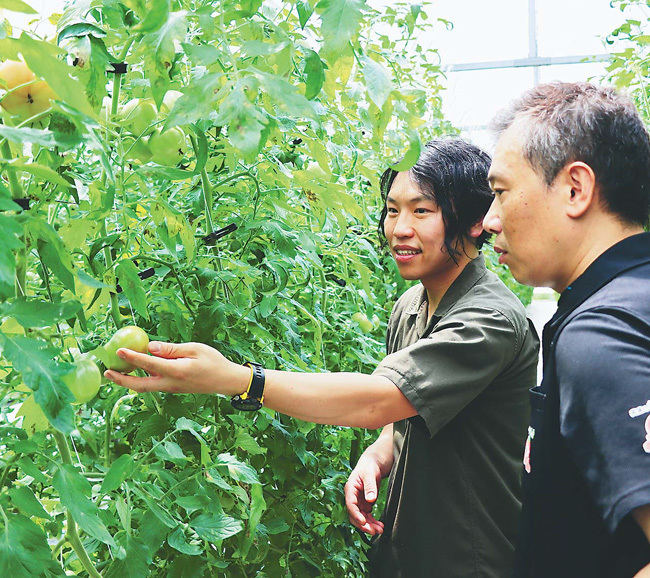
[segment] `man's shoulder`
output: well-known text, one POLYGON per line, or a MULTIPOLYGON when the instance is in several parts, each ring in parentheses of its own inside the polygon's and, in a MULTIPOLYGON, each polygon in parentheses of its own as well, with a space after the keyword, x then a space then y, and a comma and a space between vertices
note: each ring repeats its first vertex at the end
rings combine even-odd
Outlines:
POLYGON ((425 296, 424 288, 420 282, 407 289, 399 298, 398 298, 393 307, 393 314, 406 311, 416 311, 421 306, 425 296))
POLYGON ((526 310, 523 304, 495 273, 486 268, 485 274, 463 295, 456 301, 451 311, 468 308, 482 309, 499 313, 508 319, 516 328, 527 327, 526 310))

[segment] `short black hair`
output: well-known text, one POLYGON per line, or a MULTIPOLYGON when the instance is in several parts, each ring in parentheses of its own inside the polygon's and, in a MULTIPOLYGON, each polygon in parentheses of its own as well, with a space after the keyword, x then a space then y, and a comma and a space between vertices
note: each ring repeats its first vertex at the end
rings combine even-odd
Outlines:
MULTIPOLYGON (((451 259, 456 263, 464 243, 468 239, 471 228, 485 216, 493 200, 493 194, 490 188, 487 177, 492 158, 479 147, 457 138, 441 138, 428 141, 423 149, 417 162, 408 172, 424 196, 434 201, 441 210, 445 227, 444 247, 451 259)), ((380 187, 383 203, 378 229, 382 243, 385 239, 384 224, 387 214, 386 199, 398 172, 390 168, 383 173, 380 182, 380 187)), ((491 234, 485 231, 473 241, 479 250, 491 234)))
POLYGON ((545 181, 548 186, 552 185, 560 170, 570 162, 581 161, 590 166, 594 173, 601 201, 605 209, 625 222, 647 226, 650 214, 650 140, 645 126, 631 98, 610 87, 602 87, 586 82, 554 82, 539 85, 526 92, 495 118, 491 126, 499 135, 516 122, 523 130, 522 153, 532 167, 545 181))

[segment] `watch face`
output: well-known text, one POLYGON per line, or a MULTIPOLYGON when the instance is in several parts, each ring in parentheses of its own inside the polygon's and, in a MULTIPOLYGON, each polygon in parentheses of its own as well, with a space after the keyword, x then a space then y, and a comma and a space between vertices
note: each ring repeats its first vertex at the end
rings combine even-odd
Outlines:
POLYGON ((232 406, 239 410, 248 411, 254 411, 259 409, 263 406, 259 399, 250 397, 243 400, 240 396, 236 396, 231 399, 232 406))

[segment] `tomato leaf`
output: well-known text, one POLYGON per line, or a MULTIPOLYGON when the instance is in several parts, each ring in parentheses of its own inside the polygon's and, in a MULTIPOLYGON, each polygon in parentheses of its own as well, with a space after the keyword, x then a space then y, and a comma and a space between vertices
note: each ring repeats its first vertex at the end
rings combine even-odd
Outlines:
POLYGON ((389 72, 385 67, 368 56, 364 55, 360 59, 363 64, 363 72, 366 86, 369 98, 378 108, 382 108, 393 88, 391 78, 389 72))
POLYGON ((52 520, 51 516, 47 513, 32 491, 27 485, 10 488, 9 493, 13 503, 21 510, 21 512, 29 516, 35 516, 43 519, 52 520))
POLYGON ((238 533, 243 530, 243 525, 241 521, 222 513, 211 513, 209 514, 201 514, 189 523, 190 527, 203 539, 212 542, 216 542, 230 537, 238 533))
POLYGON ((37 249, 39 254, 45 265, 49 267, 63 284, 65 288, 75 293, 75 285, 72 261, 68 252, 61 239, 51 225, 45 221, 34 219, 29 222, 29 233, 37 239, 37 249))
POLYGON ((75 398, 60 378, 71 370, 68 364, 61 364, 54 361, 57 351, 50 347, 43 341, 25 337, 11 337, 0 333, 0 343, 3 347, 3 356, 12 363, 16 370, 20 371, 24 382, 34 393, 35 399, 53 426, 64 433, 68 433, 74 429, 74 415, 70 404, 75 398))
POLYGON ((11 302, 0 304, 0 314, 12 317, 22 326, 26 328, 39 327, 49 327, 62 320, 68 319, 74 316, 80 308, 81 304, 73 301, 62 303, 55 303, 34 299, 29 300, 24 298, 19 298, 11 302))
POLYGON ((303 30, 307 22, 313 13, 313 9, 308 0, 296 0, 296 6, 300 25, 303 30))
MULTIPOLYGON (((41 408, 36 402, 34 396, 30 394, 21 405, 15 416, 23 416, 21 428, 25 430, 30 437, 40 431, 44 431, 50 427, 50 423, 41 408)), ((25 470, 30 475, 34 474, 25 470)))
POLYGON ((104 578, 139 578, 150 575, 149 566, 152 561, 151 554, 148 548, 141 539, 128 533, 124 533, 119 536, 118 541, 120 548, 117 549, 113 561, 103 575, 104 578))
POLYGON ((0 576, 42 576, 46 575, 59 576, 65 575, 62 569, 52 558, 52 554, 46 536, 40 527, 23 515, 8 513, 0 530, 0 576))
POLYGON ((115 541, 100 518, 100 510, 89 498, 92 492, 90 484, 71 464, 61 464, 53 476, 52 482, 53 486, 58 493, 62 503, 69 511, 77 523, 86 533, 100 541, 111 546, 116 547, 115 541))
POLYGON ((392 169, 396 171, 404 171, 408 170, 416 163, 419 158, 421 149, 421 145, 419 137, 417 133, 413 132, 409 135, 409 148, 400 161, 390 167, 392 169))
POLYGON ((315 118, 316 114, 312 103, 304 96, 298 92, 298 88, 282 78, 275 75, 263 72, 259 70, 253 70, 254 75, 259 81, 261 87, 274 101, 275 109, 291 117, 296 117, 315 118))
POLYGON ((21 0, 0 0, 0 8, 14 12, 22 13, 27 14, 37 14, 38 12, 26 3, 21 0))
POLYGON ((196 556, 201 554, 203 550, 198 540, 188 541, 183 528, 179 526, 167 535, 167 543, 173 548, 184 554, 192 556, 196 556))
POLYGON ((343 53, 348 51, 350 42, 355 36, 361 22, 366 5, 365 0, 321 0, 316 6, 316 10, 322 17, 321 31, 324 42, 323 52, 329 62, 334 62, 343 53))
MULTIPOLYGON (((153 96, 157 107, 160 108, 163 98, 169 87, 170 83, 169 71, 174 60, 176 51, 175 44, 185 40, 188 24, 185 12, 173 12, 164 24, 154 31, 145 35, 141 42, 145 57, 145 65, 153 96)), ((162 3, 170 0, 158 0, 157 5, 162 3)))
POLYGON ((66 180, 50 167, 36 163, 24 163, 15 161, 10 164, 6 167, 11 170, 23 171, 33 175, 39 177, 45 181, 49 181, 65 188, 70 188, 72 187, 71 183, 66 180))
POLYGON ((132 457, 128 454, 124 454, 115 460, 106 474, 101 486, 101 493, 106 494, 117 489, 122 483, 126 479, 131 476, 135 467, 135 463, 132 457))
POLYGON ((237 434, 235 441, 235 445, 239 448, 252 455, 256 455, 265 454, 267 450, 266 448, 262 448, 258 443, 249 433, 244 430, 239 430, 237 434))
POLYGON ((16 265, 14 251, 24 245, 21 239, 22 229, 21 225, 12 217, 4 215, 0 215, 0 238, 2 238, 3 249, 0 253, 0 290, 13 290, 15 277, 16 265))
POLYGON ((227 453, 222 453, 217 456, 215 464, 220 469, 226 469, 227 473, 234 479, 241 482, 252 484, 259 484, 260 482, 256 472, 252 467, 242 462, 232 455, 227 453))
POLYGON ((115 273, 126 297, 137 312, 145 318, 149 320, 149 314, 147 310, 147 300, 146 293, 142 285, 142 281, 138 275, 138 270, 131 260, 124 259, 119 262, 115 269, 115 273))
POLYGON ((246 92, 248 84, 246 78, 238 82, 222 103, 219 110, 218 124, 228 124, 228 136, 231 143, 246 157, 251 157, 260 151, 262 135, 267 127, 269 120, 265 113, 250 101, 246 92))
POLYGON ((320 92, 325 80, 325 74, 324 67, 319 55, 314 50, 306 50, 306 54, 304 60, 304 67, 303 71, 305 78, 305 97, 307 100, 311 100, 320 94, 320 92))

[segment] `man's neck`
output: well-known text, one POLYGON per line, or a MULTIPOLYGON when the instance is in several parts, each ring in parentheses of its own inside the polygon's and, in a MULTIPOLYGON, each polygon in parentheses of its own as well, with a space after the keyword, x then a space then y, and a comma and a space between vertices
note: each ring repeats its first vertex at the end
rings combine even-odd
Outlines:
POLYGON ((559 280, 553 288, 560 293, 584 273, 589 266, 601 255, 610 248, 628 237, 644 232, 643 226, 623 223, 612 219, 610 215, 607 219, 595 223, 580 233, 575 237, 584 240, 576 247, 575 254, 577 258, 564 278, 559 280))
POLYGON ((428 303, 428 320, 432 317, 447 291, 469 263, 478 256, 479 252, 474 247, 472 250, 468 251, 469 255, 463 251, 457 258, 458 262, 457 266, 451 268, 443 275, 439 276, 432 280, 422 280, 422 283, 426 290, 428 303))

